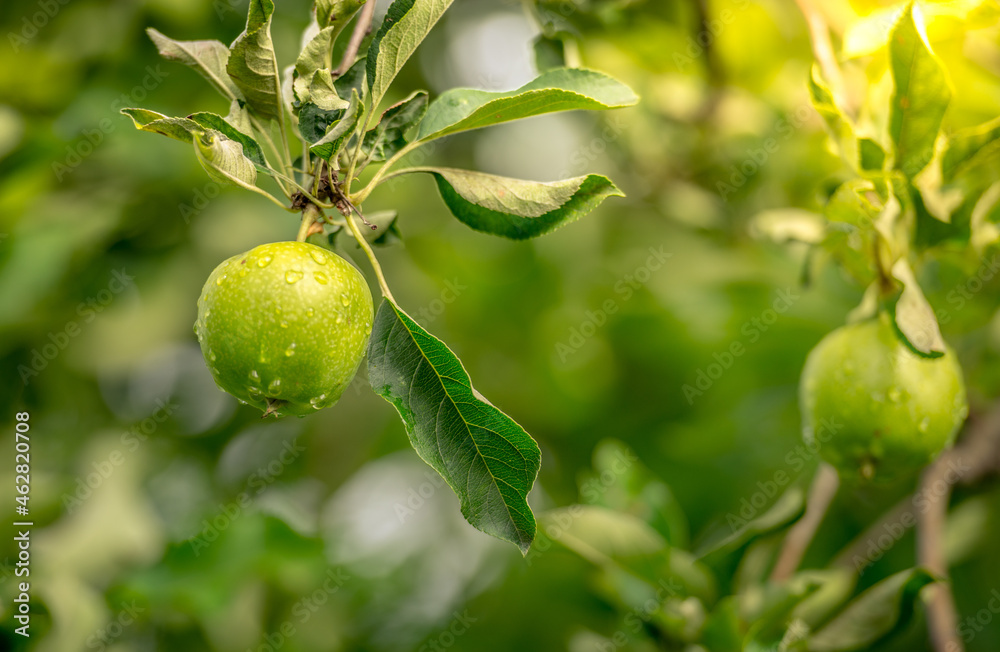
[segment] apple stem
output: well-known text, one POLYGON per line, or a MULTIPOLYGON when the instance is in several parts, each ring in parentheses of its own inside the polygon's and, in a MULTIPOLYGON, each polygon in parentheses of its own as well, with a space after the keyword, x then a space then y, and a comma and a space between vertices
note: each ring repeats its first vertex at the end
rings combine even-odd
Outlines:
POLYGON ((360 212, 352 203, 348 202, 351 210, 346 213, 344 217, 347 224, 359 245, 366 255, 373 268, 379 283, 381 291, 384 297, 395 303, 396 303, 389 288, 379 262, 367 240, 357 224, 352 213, 356 213, 364 219, 360 212))

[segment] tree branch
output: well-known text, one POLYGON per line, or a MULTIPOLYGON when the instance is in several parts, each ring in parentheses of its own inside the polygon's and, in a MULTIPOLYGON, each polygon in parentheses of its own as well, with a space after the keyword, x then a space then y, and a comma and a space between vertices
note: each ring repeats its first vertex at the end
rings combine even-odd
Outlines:
POLYGON ((806 551, 838 490, 839 478, 833 467, 822 462, 811 486, 804 516, 790 530, 784 541, 781 551, 770 576, 772 582, 784 582, 797 570, 806 551))
POLYGON ((376 0, 368 0, 362 9, 355 25, 351 38, 345 51, 341 62, 334 74, 336 76, 343 75, 353 65, 363 40, 371 31, 372 23, 376 2, 376 0))

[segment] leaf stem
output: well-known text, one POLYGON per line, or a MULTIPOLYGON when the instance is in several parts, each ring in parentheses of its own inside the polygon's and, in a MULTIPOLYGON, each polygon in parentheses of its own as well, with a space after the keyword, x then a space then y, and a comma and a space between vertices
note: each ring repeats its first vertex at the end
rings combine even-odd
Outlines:
MULTIPOLYGON (((366 200, 377 185, 387 178, 386 175, 388 170, 404 156, 412 151, 424 143, 420 141, 414 141, 405 146, 388 160, 385 163, 375 174, 368 184, 356 194, 349 196, 353 204, 361 204, 366 200)), ((418 168, 409 168, 406 170, 415 170, 418 168)))
MULTIPOLYGON (((347 224, 355 238, 369 260, 373 268, 379 283, 383 296, 395 304, 395 300, 389 288, 379 262, 372 249, 357 224, 350 211, 344 216, 347 224)), ((350 205, 351 211, 361 214, 352 202, 350 205)))

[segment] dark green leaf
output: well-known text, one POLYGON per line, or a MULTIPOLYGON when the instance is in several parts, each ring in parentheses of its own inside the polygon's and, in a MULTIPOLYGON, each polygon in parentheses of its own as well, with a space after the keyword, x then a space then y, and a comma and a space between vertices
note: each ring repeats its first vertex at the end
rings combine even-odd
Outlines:
POLYGON ((426 113, 427 105, 427 91, 416 91, 405 99, 389 108, 382 114, 379 124, 365 134, 363 148, 371 157, 371 161, 384 161, 392 156, 404 147, 408 143, 404 135, 416 126, 426 113))
POLYGON ((175 41, 152 28, 148 28, 147 32, 159 51, 160 55, 169 60, 178 61, 193 68, 209 81, 217 90, 229 99, 241 97, 240 92, 227 73, 227 65, 230 55, 229 48, 217 40, 175 41))
POLYGON ((440 474, 459 497, 463 515, 475 527, 493 536, 512 542, 525 554, 535 537, 535 521, 526 500, 539 469, 540 451, 533 439, 512 419, 483 398, 472 386, 469 376, 455 354, 442 342, 426 331, 389 299, 384 299, 377 312, 367 355, 369 380, 374 391, 392 404, 399 412, 412 445, 419 455, 440 474))
POLYGON ((945 353, 946 349, 934 311, 924 296, 906 259, 899 259, 892 268, 892 276, 902 284, 903 288, 894 308, 894 320, 897 328, 912 349, 925 357, 939 357, 945 353))
POLYGON ((242 153, 254 163, 263 167, 268 167, 261 147, 253 137, 238 130, 220 116, 207 112, 198 112, 187 117, 207 129, 213 129, 225 135, 228 139, 238 142, 242 147, 242 153))
POLYGON ((594 174, 556 182, 534 182, 495 176, 484 173, 446 168, 427 168, 418 170, 434 173, 442 198, 454 216, 473 229, 514 239, 526 239, 547 233, 588 213, 609 196, 625 196, 607 177, 594 174))
POLYGON ((371 92, 370 103, 372 110, 377 109, 389 86, 403 66, 454 0, 395 0, 389 7, 381 25, 369 47, 366 66, 368 86, 371 92))
POLYGON ((890 108, 890 134, 895 147, 895 168, 901 170, 909 179, 915 176, 933 159, 935 144, 943 117, 951 99, 950 81, 943 65, 932 52, 926 38, 925 27, 920 10, 911 2, 893 30, 889 43, 890 64, 894 85, 890 108))
POLYGON ((252 113, 267 119, 278 119, 283 109, 280 100, 280 83, 273 45, 270 33, 270 23, 274 8, 273 0, 250 0, 247 24, 245 30, 232 45, 226 69, 230 77, 243 94, 247 101, 247 106, 252 113))
POLYGON ((356 61, 345 73, 334 80, 334 87, 339 97, 344 98, 350 98, 352 89, 357 91, 361 99, 364 100, 367 94, 366 81, 366 60, 362 58, 356 61))
POLYGON ((310 147, 310 151, 325 160, 330 161, 334 159, 354 133, 364 112, 364 107, 359 98, 357 91, 352 90, 351 99, 348 108, 340 112, 340 117, 318 141, 310 147))
POLYGON ((846 608, 821 629, 807 639, 808 652, 850 652, 870 649, 874 644, 905 624, 912 616, 914 604, 922 588, 935 581, 934 577, 922 568, 914 568, 895 574, 871 587, 848 604, 846 608))
POLYGON ((588 70, 563 68, 547 72, 520 88, 509 92, 493 92, 470 89, 453 89, 445 92, 432 102, 415 139, 425 141, 455 133, 548 113, 573 110, 601 110, 625 107, 636 104, 639 100, 632 90, 620 82, 605 74, 588 70))

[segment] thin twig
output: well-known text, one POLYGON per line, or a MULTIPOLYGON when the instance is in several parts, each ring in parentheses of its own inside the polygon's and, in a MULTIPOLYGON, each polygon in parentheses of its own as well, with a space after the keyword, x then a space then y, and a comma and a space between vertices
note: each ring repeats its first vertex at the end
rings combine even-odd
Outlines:
POLYGON ((368 0, 362 9, 355 25, 352 35, 340 64, 335 72, 335 76, 343 75, 353 65, 363 40, 370 33, 376 2, 376 0, 368 0))
POLYGON ((822 463, 811 486, 804 516, 790 530, 784 541, 781 551, 770 576, 772 582, 783 582, 793 575, 799 566, 804 555, 837 492, 839 485, 839 478, 835 469, 828 464, 822 463))

